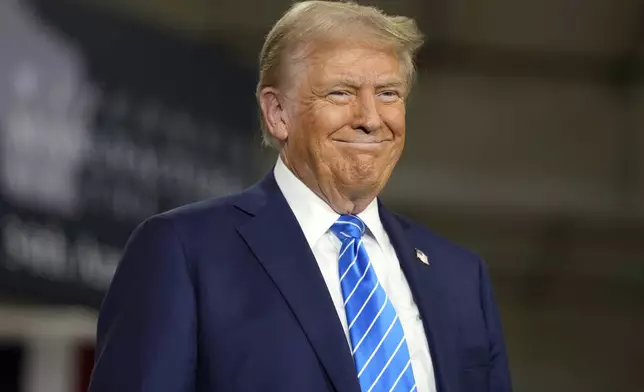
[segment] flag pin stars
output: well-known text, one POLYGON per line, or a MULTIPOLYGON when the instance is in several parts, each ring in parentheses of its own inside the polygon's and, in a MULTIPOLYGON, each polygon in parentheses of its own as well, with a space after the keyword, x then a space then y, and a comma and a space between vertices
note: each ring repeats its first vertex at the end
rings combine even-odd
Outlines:
POLYGON ((418 259, 422 262, 427 265, 429 265, 429 261, 427 255, 422 251, 416 248, 415 247, 416 255, 417 259, 418 259))

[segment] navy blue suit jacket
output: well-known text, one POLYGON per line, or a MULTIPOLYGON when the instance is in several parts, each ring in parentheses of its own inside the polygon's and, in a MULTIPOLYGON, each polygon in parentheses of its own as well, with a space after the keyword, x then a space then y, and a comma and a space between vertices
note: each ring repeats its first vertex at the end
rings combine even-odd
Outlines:
MULTIPOLYGON (((97 353, 89 392, 360 392, 355 369, 344 333, 321 273, 296 219, 270 173, 259 184, 240 194, 190 205, 151 218, 135 229, 102 306, 98 324, 97 353)), ((399 258, 425 325, 439 392, 505 392, 511 389, 503 336, 485 265, 478 257, 380 206, 380 216, 399 258), (415 247, 425 252, 431 264, 426 265, 416 258, 415 247)))

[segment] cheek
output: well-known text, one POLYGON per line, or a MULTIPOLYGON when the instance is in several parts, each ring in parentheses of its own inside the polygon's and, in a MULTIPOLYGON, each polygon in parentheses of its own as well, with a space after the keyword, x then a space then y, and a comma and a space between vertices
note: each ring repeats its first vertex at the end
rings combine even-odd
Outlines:
POLYGON ((352 118, 351 109, 348 105, 344 106, 329 105, 321 108, 316 115, 317 125, 325 132, 327 136, 341 129, 350 123, 352 118))
POLYGON ((337 132, 344 130, 350 123, 350 113, 347 108, 339 107, 325 107, 319 109, 314 115, 310 117, 310 121, 306 125, 306 131, 311 133, 311 140, 321 148, 329 143, 331 136, 337 132))
POLYGON ((381 112, 381 116, 383 121, 394 135, 398 137, 404 137, 406 128, 405 113, 404 106, 403 108, 397 107, 388 107, 381 112))

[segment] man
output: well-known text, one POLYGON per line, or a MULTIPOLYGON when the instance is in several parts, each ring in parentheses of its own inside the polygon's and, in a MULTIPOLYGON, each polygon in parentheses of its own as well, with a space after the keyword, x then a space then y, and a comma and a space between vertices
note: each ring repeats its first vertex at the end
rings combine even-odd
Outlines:
POLYGON ((412 56, 423 40, 411 19, 387 16, 373 8, 347 3, 313 1, 295 4, 273 27, 262 49, 258 90, 265 140, 280 151, 274 170, 255 186, 238 195, 191 205, 151 218, 134 232, 107 296, 99 319, 97 359, 90 392, 168 391, 389 392, 393 391, 446 392, 510 391, 508 366, 499 320, 485 266, 479 258, 384 208, 377 199, 401 154, 405 135, 405 102, 413 76, 412 56))

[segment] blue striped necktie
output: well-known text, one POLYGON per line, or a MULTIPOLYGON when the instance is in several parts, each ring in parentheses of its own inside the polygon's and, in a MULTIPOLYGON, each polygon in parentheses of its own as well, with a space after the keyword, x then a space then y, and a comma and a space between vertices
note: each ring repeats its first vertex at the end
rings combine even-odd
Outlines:
POLYGON ((362 241, 362 237, 366 226, 359 217, 351 215, 342 215, 330 229, 341 241, 339 260, 339 273, 353 355, 360 385, 363 392, 408 392, 416 390, 409 352, 401 323, 386 293, 379 282, 362 241))

